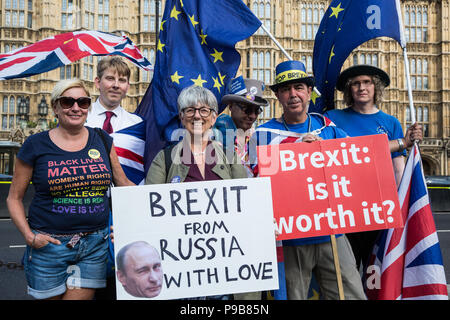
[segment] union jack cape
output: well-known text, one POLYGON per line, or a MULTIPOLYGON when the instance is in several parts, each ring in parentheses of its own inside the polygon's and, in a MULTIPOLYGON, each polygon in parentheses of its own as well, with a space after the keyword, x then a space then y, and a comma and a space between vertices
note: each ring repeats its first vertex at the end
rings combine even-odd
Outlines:
MULTIPOLYGON (((145 175, 144 170, 144 152, 145 148, 146 126, 145 120, 144 120, 128 127, 126 127, 110 134, 113 139, 115 149, 120 163, 128 179, 137 185, 141 185, 144 184, 145 175)), ((107 272, 107 277, 115 277, 114 269, 115 265, 114 244, 112 243, 110 238, 108 238, 109 244, 108 249, 107 272)), ((112 212, 110 212, 108 226, 110 231, 113 224, 112 216, 112 212)))
POLYGON ((0 54, 0 80, 28 77, 34 75, 46 72, 74 62, 91 55, 101 56, 110 55, 120 55, 130 60, 131 62, 145 70, 152 70, 153 68, 150 63, 128 37, 124 36, 118 36, 98 31, 76 31, 57 35, 47 38, 25 47, 14 50, 8 53, 0 54))
POLYGON ((128 179, 137 185, 143 184, 145 176, 144 173, 144 155, 146 131, 146 124, 143 119, 141 122, 117 131, 111 134, 119 161, 128 179))
POLYGON ((405 224, 403 228, 383 230, 380 235, 374 247, 367 271, 367 277, 364 282, 368 298, 375 300, 448 300, 448 295, 445 275, 439 242, 431 209, 418 146, 415 144, 410 153, 399 188, 399 199, 402 213, 405 224))

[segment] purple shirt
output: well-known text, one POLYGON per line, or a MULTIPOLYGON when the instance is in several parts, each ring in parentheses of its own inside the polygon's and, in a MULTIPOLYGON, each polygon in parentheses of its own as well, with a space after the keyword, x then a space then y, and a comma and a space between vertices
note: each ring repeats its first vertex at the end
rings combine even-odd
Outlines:
MULTIPOLYGON (((190 163, 186 163, 182 160, 183 164, 189 167, 189 170, 184 182, 206 181, 215 180, 221 180, 221 177, 214 172, 212 170, 216 164, 217 160, 214 149, 212 149, 210 156, 207 151, 205 163, 205 177, 203 177, 196 163, 195 164, 194 156, 191 151, 190 163)), ((211 143, 209 141, 208 145, 211 143)))

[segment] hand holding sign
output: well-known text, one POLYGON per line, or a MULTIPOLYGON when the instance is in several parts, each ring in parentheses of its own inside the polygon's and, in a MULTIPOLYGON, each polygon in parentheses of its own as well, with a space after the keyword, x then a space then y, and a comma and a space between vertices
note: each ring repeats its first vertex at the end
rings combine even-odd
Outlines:
POLYGON ((277 288, 278 282, 270 182, 268 178, 240 179, 115 188, 112 189, 115 248, 118 283, 117 290, 118 299, 150 298, 157 299, 173 299, 189 297, 268 290, 277 288), (142 265, 142 270, 146 270, 148 281, 138 281, 139 275, 128 274, 124 257, 125 253, 133 257, 135 265, 142 265), (134 252, 126 249, 140 247, 134 252))
POLYGON ((258 163, 261 176, 271 176, 274 212, 278 222, 279 239, 288 239, 353 232, 399 227, 403 225, 399 209, 398 198, 386 135, 374 135, 362 137, 329 140, 310 143, 299 143, 263 146, 258 147, 258 163))

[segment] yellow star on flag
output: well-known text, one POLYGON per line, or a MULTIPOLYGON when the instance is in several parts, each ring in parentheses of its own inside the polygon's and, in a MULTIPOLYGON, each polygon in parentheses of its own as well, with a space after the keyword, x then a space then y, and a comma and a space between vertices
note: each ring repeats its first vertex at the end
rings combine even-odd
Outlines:
POLYGON ((331 52, 329 58, 329 63, 331 63, 331 60, 334 55, 335 55, 334 50, 334 46, 335 48, 334 44, 331 50, 331 52))
POLYGON ((183 0, 180 0, 181 7, 184 7, 183 0))
POLYGON ((158 39, 158 41, 157 50, 163 52, 163 47, 166 45, 162 43, 161 43, 160 39, 158 39))
POLYGON ((178 75, 178 71, 176 71, 172 76, 171 74, 171 78, 172 82, 177 82, 175 83, 180 84, 179 80, 182 78, 184 78, 184 76, 178 75))
POLYGON ((207 35, 205 34, 204 33, 203 29, 201 29, 201 31, 200 35, 199 35, 202 40, 201 43, 202 46, 204 44, 207 45, 206 39, 207 35))
POLYGON ((215 89, 216 87, 219 93, 220 93, 222 85, 220 83, 219 77, 215 78, 216 77, 212 77, 212 78, 214 82, 213 88, 214 87, 215 89))
POLYGON ((224 85, 224 82, 223 81, 226 76, 227 75, 223 75, 223 77, 219 71, 218 76, 220 79, 221 84, 224 85))
POLYGON ((191 79, 191 80, 194 84, 195 85, 201 87, 203 87, 203 83, 207 82, 207 80, 204 80, 202 79, 200 73, 197 79, 191 79))
POLYGON ((211 54, 214 58, 214 63, 215 63, 220 60, 220 61, 224 62, 223 58, 222 57, 223 52, 221 52, 217 51, 214 47, 214 52, 215 53, 211 54))
POLYGON ((200 22, 195 21, 195 17, 194 15, 190 16, 188 15, 192 24, 194 27, 195 29, 195 26, 200 22))
POLYGON ((166 21, 167 20, 162 20, 160 26, 160 30, 163 31, 164 31, 163 26, 166 21))
POLYGON ((320 96, 313 90, 311 94, 311 99, 314 105, 315 103, 316 105, 316 99, 320 96))
POLYGON ((170 16, 171 18, 175 18, 178 22, 178 15, 181 14, 181 11, 177 11, 176 8, 176 6, 174 6, 171 12, 170 16))
POLYGON ((337 20, 338 18, 338 16, 340 12, 344 10, 344 8, 341 8, 341 3, 339 3, 337 7, 331 7, 332 10, 332 14, 328 17, 331 18, 333 16, 335 16, 337 20))

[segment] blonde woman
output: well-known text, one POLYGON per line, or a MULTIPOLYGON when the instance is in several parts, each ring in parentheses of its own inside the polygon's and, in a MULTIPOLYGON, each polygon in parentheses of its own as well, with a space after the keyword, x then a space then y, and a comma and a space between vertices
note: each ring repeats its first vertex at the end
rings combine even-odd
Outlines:
POLYGON ((51 106, 59 122, 57 128, 30 136, 24 143, 17 156, 13 178, 7 200, 7 204, 12 220, 24 237, 27 245, 24 262, 29 294, 38 299, 92 299, 96 288, 104 287, 106 283, 107 233, 108 216, 110 208, 106 193, 113 176, 115 185, 133 185, 126 177, 120 165, 112 144, 112 139, 104 132, 97 132, 93 129, 84 126, 91 103, 89 91, 79 79, 59 81, 51 94, 51 106), (22 199, 31 181, 36 192, 29 209, 27 220, 22 199))

